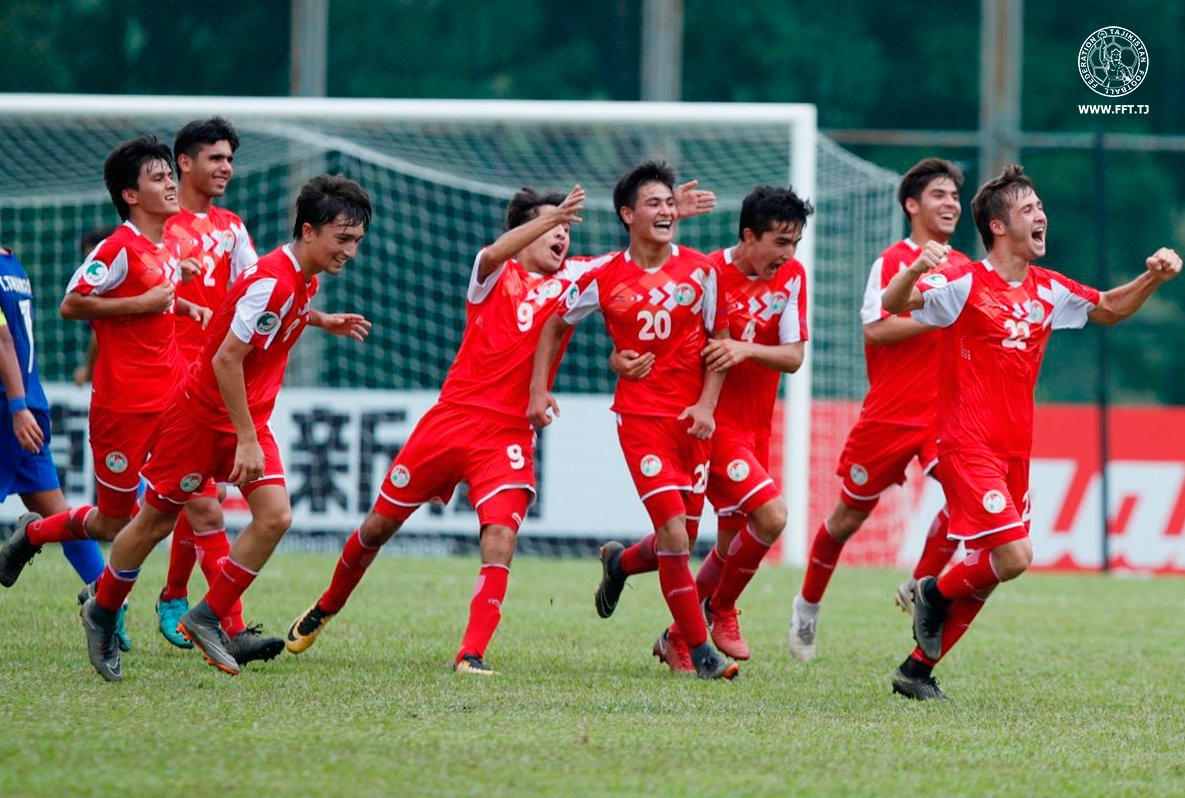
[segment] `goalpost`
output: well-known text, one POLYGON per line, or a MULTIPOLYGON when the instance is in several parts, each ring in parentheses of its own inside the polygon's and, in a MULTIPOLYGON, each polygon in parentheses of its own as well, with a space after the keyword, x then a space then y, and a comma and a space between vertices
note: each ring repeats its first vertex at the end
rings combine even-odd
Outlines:
MULTIPOLYGON (((835 501, 834 460, 865 388, 858 310, 868 263, 901 233, 893 197, 897 178, 818 136, 813 105, 581 102, 364 100, 307 98, 153 97, 0 94, 0 242, 16 251, 29 271, 37 294, 37 332, 43 379, 55 385, 55 450, 69 493, 86 494, 89 464, 77 408, 86 398, 67 383, 86 346, 86 327, 60 321, 55 310, 67 279, 81 258, 78 243, 85 230, 118 222, 101 181, 102 162, 110 148, 139 133, 154 133, 171 146, 175 131, 187 121, 219 114, 231 120, 242 137, 230 190, 221 203, 242 215, 261 253, 288 239, 295 191, 306 178, 323 171, 341 172, 359 181, 374 198, 375 220, 356 260, 340 278, 324 281, 319 305, 328 309, 359 309, 376 323, 365 346, 309 334, 295 350, 286 392, 296 405, 285 419, 295 451, 284 450, 291 474, 304 480, 293 492, 298 529, 348 531, 345 520, 363 514, 401 435, 433 399, 459 342, 464 320, 464 288, 475 252, 499 234, 506 200, 523 184, 563 191, 578 181, 589 193, 584 222, 573 229, 574 254, 618 250, 626 240, 612 210, 611 190, 619 174, 646 158, 664 159, 718 195, 717 212, 679 225, 678 241, 706 252, 735 243, 739 202, 757 183, 788 184, 817 206, 797 253, 808 274, 811 342, 801 371, 784 381, 778 466, 790 512, 782 559, 800 564, 820 506, 835 501), (322 406, 330 395, 349 412, 347 419, 322 406)), ((544 537, 609 537, 646 528, 618 455, 604 455, 612 418, 604 415, 613 381, 605 361, 609 347, 599 324, 589 322, 576 336, 556 384, 567 415, 545 435, 540 472, 544 537), (593 501, 571 508, 582 489, 593 501)), ((453 522, 449 507, 419 513, 426 532, 470 531, 471 516, 453 522)))

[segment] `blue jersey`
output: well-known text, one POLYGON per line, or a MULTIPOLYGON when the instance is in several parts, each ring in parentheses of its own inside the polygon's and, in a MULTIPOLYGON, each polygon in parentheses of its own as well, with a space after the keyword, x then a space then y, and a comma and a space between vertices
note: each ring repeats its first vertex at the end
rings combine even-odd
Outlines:
MULTIPOLYGON (((25 389, 26 400, 29 407, 48 411, 49 405, 40 381, 36 363, 33 327, 34 299, 29 278, 19 261, 10 253, 0 250, 0 312, 13 340, 25 389)), ((0 382, 0 401, 7 402, 4 386, 0 382)))

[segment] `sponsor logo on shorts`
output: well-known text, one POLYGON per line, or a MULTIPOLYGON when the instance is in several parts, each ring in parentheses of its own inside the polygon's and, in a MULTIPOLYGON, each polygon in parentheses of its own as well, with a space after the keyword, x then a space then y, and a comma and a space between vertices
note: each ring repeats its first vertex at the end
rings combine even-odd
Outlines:
POLYGON ((411 475, 409 469, 403 465, 398 465, 392 471, 390 479, 392 484, 397 488, 404 488, 410 483, 411 475))
POLYGON ((539 288, 539 293, 547 299, 553 299, 559 296, 563 291, 563 287, 561 281, 554 279, 549 279, 542 284, 539 288))
POLYGON ((270 311, 266 311, 257 318, 254 328, 256 333, 262 335, 269 335, 279 328, 280 321, 279 316, 275 313, 270 311))
POLYGON ((984 494, 982 502, 984 507, 989 513, 996 514, 1002 512, 1005 508, 1007 503, 1006 498, 1002 492, 998 490, 991 490, 984 494))
POLYGON ((944 275, 940 274, 932 274, 923 278, 922 282, 932 287, 941 287, 946 285, 948 281, 944 275))
POLYGON ((181 489, 186 492, 193 492, 197 490, 202 483, 202 474, 197 472, 193 472, 186 475, 181 479, 179 484, 181 489))
POLYGON ((676 303, 681 306, 689 306, 695 303, 696 295, 695 287, 688 283, 682 283, 676 289, 674 296, 676 303))
POLYGON ((730 479, 735 482, 740 482, 746 479, 750 473, 750 466, 744 459, 737 459, 730 462, 727 467, 727 473, 730 479))
POLYGON ((868 472, 862 465, 852 465, 849 470, 849 476, 852 482, 857 485, 864 485, 868 480, 868 472))
POLYGON ((657 456, 653 454, 648 454, 641 459, 640 464, 640 470, 643 475, 647 477, 653 477, 659 474, 663 467, 661 459, 657 456))
POLYGON ((770 299, 770 308, 775 315, 783 312, 787 306, 788 300, 787 295, 781 292, 775 292, 770 299))
POLYGON ((92 261, 85 269, 83 275, 83 280, 88 284, 92 286, 98 286, 105 280, 109 272, 108 266, 98 261, 92 261))
POLYGON ((123 473, 127 469, 129 464, 126 456, 122 452, 114 451, 107 454, 105 458, 106 467, 113 473, 123 473))

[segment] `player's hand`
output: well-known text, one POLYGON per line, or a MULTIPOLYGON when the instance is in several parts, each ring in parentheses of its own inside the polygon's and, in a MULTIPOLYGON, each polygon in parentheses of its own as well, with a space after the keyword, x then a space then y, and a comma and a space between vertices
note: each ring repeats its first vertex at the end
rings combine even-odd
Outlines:
POLYGON ((750 349, 746 342, 730 339, 714 339, 709 341, 707 345, 701 352, 705 359, 705 363, 711 371, 723 372, 749 358, 751 354, 750 349))
POLYGON ((21 448, 30 453, 36 453, 40 451, 45 441, 43 431, 32 412, 27 408, 11 415, 14 434, 21 448))
POLYGON ((714 432, 716 426, 713 411, 698 403, 684 409, 677 420, 687 419, 692 422, 687 432, 694 437, 703 440, 709 439, 714 432))
POLYGON ((202 266, 198 259, 191 257, 180 261, 178 267, 181 283, 187 283, 201 274, 202 266))
POLYGON ((80 387, 90 381, 91 377, 91 373, 89 368, 85 363, 75 368, 72 373, 73 382, 80 387))
POLYGON ((693 180, 676 187, 674 194, 679 218, 689 218, 706 214, 714 210, 716 203, 716 195, 711 190, 701 190, 697 188, 699 181, 693 180))
POLYGON ((613 351, 610 357, 610 367, 613 372, 624 379, 635 380, 645 377, 652 369, 656 359, 653 353, 641 354, 633 350, 613 351))
POLYGON ((951 246, 932 240, 926 242, 914 263, 908 268, 919 276, 934 269, 944 261, 951 250, 951 246))
POLYGON ((530 424, 537 429, 541 429, 549 425, 553 420, 552 415, 559 418, 560 414, 559 405, 550 391, 538 392, 531 392, 527 413, 530 424))
POLYGON ((581 215, 586 197, 586 192, 579 184, 575 184, 565 199, 554 211, 557 224, 571 224, 584 221, 581 215))
POLYGON ((202 330, 206 329, 212 317, 212 310, 207 307, 189 303, 185 311, 185 316, 198 322, 202 330))
POLYGON ((1180 273, 1182 268, 1182 258, 1178 253, 1168 247, 1162 247, 1145 260, 1147 268, 1154 278, 1162 282, 1172 279, 1180 273))
POLYGON ((229 482, 241 487, 263 475, 265 462, 263 451, 257 439, 247 440, 241 440, 237 441, 233 467, 228 479, 229 482))
POLYGON ((149 289, 138 297, 141 308, 140 312, 145 314, 166 312, 173 306, 175 293, 173 284, 167 281, 149 289))
POLYGON ((326 332, 343 337, 349 337, 361 342, 365 340, 369 335, 373 324, 361 314, 353 313, 320 313, 320 325, 326 332))

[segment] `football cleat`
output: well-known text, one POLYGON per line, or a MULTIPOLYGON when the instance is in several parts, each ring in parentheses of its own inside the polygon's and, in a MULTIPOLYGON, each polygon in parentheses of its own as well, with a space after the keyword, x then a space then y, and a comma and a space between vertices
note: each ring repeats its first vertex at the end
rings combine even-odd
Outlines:
POLYGON ((25 566, 41 551, 40 547, 35 546, 29 542, 26 531, 29 524, 41 520, 42 516, 36 513, 26 513, 19 518, 13 533, 0 550, 0 585, 10 587, 16 582, 25 566))
POLYGON ((899 667, 892 676, 891 681, 894 694, 899 694, 911 699, 922 701, 934 699, 944 700, 948 697, 940 689, 937 681, 931 676, 909 676, 899 667))
POLYGON ((290 653, 297 654, 303 652, 313 645, 317 636, 335 613, 327 613, 322 610, 317 602, 315 603, 293 622, 288 631, 285 646, 290 653))
POLYGON ((809 662, 817 657, 817 626, 818 622, 817 609, 813 615, 800 608, 801 596, 794 598, 792 616, 789 627, 788 640, 789 651, 795 659, 801 662, 809 662))
POLYGON ((627 576, 621 571, 620 564, 621 554, 624 550, 624 545, 616 541, 609 541, 600 548, 600 558, 602 565, 602 579, 594 595, 596 610, 599 617, 604 618, 610 617, 615 610, 619 599, 626 582, 627 576))
POLYGON ((903 582, 897 587, 894 599, 897 606, 904 612, 913 616, 914 606, 914 590, 917 580, 911 577, 903 582))
POLYGON ((270 661, 280 654, 285 648, 285 639, 278 637, 263 637, 261 624, 255 624, 247 627, 230 639, 227 649, 236 662, 241 666, 253 661, 270 661))
POLYGON ((737 660, 748 660, 752 654, 740 631, 738 617, 741 612, 734 607, 727 610, 709 610, 709 600, 705 600, 704 605, 705 611, 710 611, 710 623, 709 627, 712 641, 722 654, 737 660))
POLYGON ((942 634, 946 613, 945 608, 938 608, 925 597, 925 586, 935 581, 936 577, 928 576, 919 580, 914 589, 914 638, 924 654, 931 660, 938 660, 941 656, 942 634))
POLYGON ((696 674, 699 678, 707 680, 714 679, 731 680, 739 674, 739 667, 735 661, 723 656, 709 643, 705 642, 695 649, 691 654, 696 674))
MULTIPOLYGON (((125 601, 116 615, 116 624, 115 631, 117 645, 122 652, 130 652, 132 648, 132 641, 126 629, 126 617, 129 607, 129 603, 125 601)), ((97 581, 84 585, 77 595, 77 601, 80 606, 84 604, 87 599, 96 597, 97 581)))
POLYGON ((238 675, 242 669, 230 652, 231 642, 223 630, 218 617, 203 599, 178 620, 178 627, 184 636, 199 650, 210 665, 229 675, 238 675))
POLYGON ((189 609, 187 598, 183 597, 166 601, 158 598, 156 604, 156 612, 158 616, 158 629, 167 641, 174 646, 185 649, 192 648, 192 643, 178 630, 178 621, 189 609))
POLYGON ((679 632, 665 629, 654 644, 652 651, 654 655, 676 673, 693 673, 697 670, 692 662, 690 650, 679 632))
POLYGON ((459 674, 486 676, 496 675, 497 671, 492 667, 484 662, 481 658, 473 654, 465 654, 453 666, 453 671, 459 674))
POLYGON ((88 653, 91 663, 100 676, 111 683, 122 680, 121 658, 116 636, 116 621, 117 613, 109 611, 98 605, 94 598, 87 598, 80 610, 80 618, 87 637, 88 653))

